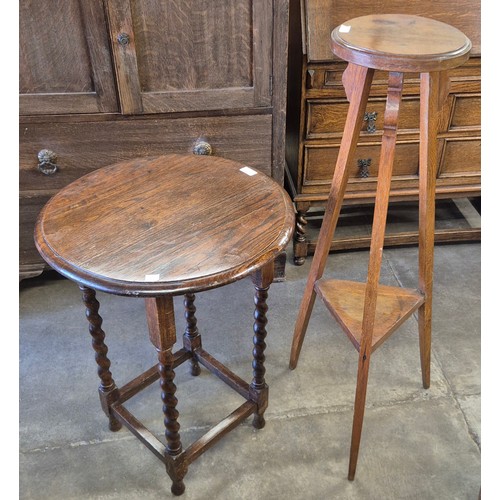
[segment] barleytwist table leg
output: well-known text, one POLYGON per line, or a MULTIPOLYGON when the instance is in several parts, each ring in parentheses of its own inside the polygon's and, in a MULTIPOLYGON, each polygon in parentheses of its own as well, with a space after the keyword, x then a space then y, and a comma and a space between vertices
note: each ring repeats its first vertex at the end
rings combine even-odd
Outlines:
POLYGON ((254 274, 253 279, 255 290, 255 294, 254 298, 255 308, 254 316, 253 359, 252 365, 253 369, 253 379, 250 385, 250 393, 253 399, 258 403, 258 407, 255 413, 252 425, 257 429, 262 429, 265 425, 264 413, 268 404, 268 387, 265 381, 265 357, 264 353, 266 346, 265 339, 267 335, 266 327, 267 323, 267 318, 266 314, 268 310, 267 302, 268 292, 274 273, 274 265, 272 261, 254 274))
MULTIPOLYGON (((195 315, 196 311, 196 308, 194 304, 195 296, 193 293, 186 293, 184 299, 184 303, 185 311, 184 315, 186 320, 186 328, 184 334, 184 347, 192 352, 197 348, 201 348, 201 338, 197 326, 197 320, 195 315)), ((191 363, 191 367, 190 371, 192 376, 198 376, 201 372, 199 364, 196 358, 192 357, 190 361, 191 363)))
MULTIPOLYGON (((176 408, 178 401, 175 394, 177 388, 174 382, 175 374, 173 367, 174 356, 171 349, 163 351, 158 351, 158 368, 160 376, 161 397, 163 404, 163 409, 165 430, 165 434, 167 442, 165 453, 171 456, 178 456, 182 451, 182 446, 179 432, 180 428, 178 421, 179 412, 176 408)), ((171 492, 175 495, 181 495, 185 490, 185 486, 183 479, 186 472, 175 468, 170 468, 170 473, 172 480, 171 492)))
POLYGON ((179 432, 180 426, 177 420, 179 413, 176 408, 178 401, 175 394, 177 388, 174 382, 175 374, 173 367, 174 357, 171 349, 162 351, 158 351, 158 369, 160 376, 161 397, 163 404, 163 409, 165 429, 165 434, 167 441, 167 453, 173 456, 178 455, 182 450, 179 432))
POLYGON ((95 352, 95 357, 98 367, 98 374, 101 381, 99 388, 99 394, 103 410, 109 419, 109 429, 112 431, 118 431, 122 425, 112 414, 110 410, 111 404, 119 399, 119 393, 112 376, 110 369, 111 362, 107 356, 108 348, 105 343, 105 334, 101 327, 102 323, 102 318, 98 313, 100 305, 96 297, 96 292, 88 287, 80 286, 82 292, 82 296, 86 309, 86 316, 89 322, 89 331, 92 337, 92 346, 95 352))
MULTIPOLYGON (((161 397, 163 404, 162 408, 164 416, 165 433, 167 444, 164 453, 166 457, 178 457, 182 452, 182 446, 179 432, 180 426, 178 422, 179 413, 177 409, 177 404, 174 366, 175 357, 172 351, 176 340, 173 300, 172 296, 162 296, 154 298, 145 298, 148 327, 151 341, 156 349, 158 357, 158 369, 160 377, 161 397)), ((185 489, 183 478, 187 471, 187 466, 182 461, 178 463, 167 459, 166 464, 167 472, 172 480, 171 492, 176 495, 181 495, 185 489)))

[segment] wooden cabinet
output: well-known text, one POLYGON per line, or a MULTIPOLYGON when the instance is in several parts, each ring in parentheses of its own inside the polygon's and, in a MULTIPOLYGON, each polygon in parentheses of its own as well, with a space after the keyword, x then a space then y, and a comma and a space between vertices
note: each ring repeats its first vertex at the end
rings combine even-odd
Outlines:
MULTIPOLYGON (((303 0, 291 4, 290 23, 286 164, 287 186, 296 206, 297 218, 294 239, 294 259, 297 264, 302 264, 306 256, 314 251, 315 242, 308 232, 308 212, 314 207, 323 207, 327 198, 343 131, 348 105, 341 79, 347 64, 331 54, 329 39, 333 28, 352 18, 375 13, 396 13, 420 15, 451 24, 461 30, 471 39, 473 46, 471 59, 463 66, 449 72, 449 95, 440 117, 439 150, 439 165, 436 197, 441 198, 474 197, 480 196, 480 110, 481 88, 480 6, 478 1, 470 2, 463 0, 451 4, 443 0, 418 2, 323 0, 303 0)), ((374 202, 387 87, 387 73, 376 71, 357 148, 356 159, 350 167, 350 174, 344 205, 368 206, 374 202)), ((405 75, 404 92, 398 127, 398 138, 391 189, 391 202, 417 199, 418 190, 419 102, 419 75, 405 75)), ((480 230, 475 228, 459 231, 447 231, 436 235, 436 241, 480 238, 480 230)), ((369 244, 370 237, 335 238, 332 248, 360 248, 369 244)), ((408 232, 390 238, 390 245, 417 242, 417 234, 408 232)))
POLYGON ((259 169, 282 183, 284 178, 287 37, 288 33, 288 0, 282 0, 112 0, 20 0, 20 273, 22 278, 39 274, 45 266, 34 246, 32 233, 37 214, 49 197, 73 180, 101 166, 138 156, 150 156, 171 153, 212 154, 229 158, 259 169))

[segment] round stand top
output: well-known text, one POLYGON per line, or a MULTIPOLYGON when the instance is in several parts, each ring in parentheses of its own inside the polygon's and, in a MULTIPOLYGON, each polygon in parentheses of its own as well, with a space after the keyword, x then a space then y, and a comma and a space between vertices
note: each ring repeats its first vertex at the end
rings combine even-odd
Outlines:
POLYGON ((407 72, 430 72, 447 70, 463 64, 468 58, 472 45, 469 39, 459 30, 447 24, 420 16, 397 14, 378 14, 364 16, 352 19, 335 28, 331 35, 331 47, 334 54, 347 61, 366 67, 388 71, 407 72))
POLYGON ((39 215, 35 229, 35 243, 41 255, 55 270, 84 286, 120 295, 155 296, 170 293, 177 294, 198 291, 224 285, 248 275, 276 257, 285 247, 291 237, 294 221, 294 213, 290 197, 278 183, 266 175, 236 162, 216 157, 189 155, 167 155, 162 157, 132 160, 99 169, 76 180, 50 199, 39 215))

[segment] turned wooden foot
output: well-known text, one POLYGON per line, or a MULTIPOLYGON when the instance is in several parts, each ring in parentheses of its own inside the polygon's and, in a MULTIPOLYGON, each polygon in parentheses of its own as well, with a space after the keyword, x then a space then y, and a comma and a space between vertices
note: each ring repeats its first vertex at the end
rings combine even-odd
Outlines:
POLYGON ((185 485, 183 481, 181 480, 179 481, 173 482, 171 489, 172 494, 178 496, 183 494, 185 490, 185 485))

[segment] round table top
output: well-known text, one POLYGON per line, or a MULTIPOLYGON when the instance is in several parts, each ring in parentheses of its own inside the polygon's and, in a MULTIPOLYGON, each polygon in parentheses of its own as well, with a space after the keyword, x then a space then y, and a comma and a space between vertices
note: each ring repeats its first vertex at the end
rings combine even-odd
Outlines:
POLYGON ((278 183, 266 175, 236 162, 216 157, 189 155, 168 155, 157 158, 136 159, 101 168, 76 180, 50 199, 39 215, 35 229, 35 244, 45 261, 63 275, 91 288, 121 295, 153 296, 169 293, 181 293, 212 288, 243 278, 276 257, 285 247, 291 237, 294 221, 294 213, 290 197, 278 183))
POLYGON ((460 65, 468 59, 472 45, 469 39, 459 30, 445 23, 419 16, 399 14, 374 14, 352 19, 335 28, 332 33, 331 47, 333 52, 342 59, 362 66, 389 71, 408 72, 426 72, 447 70, 460 65))

